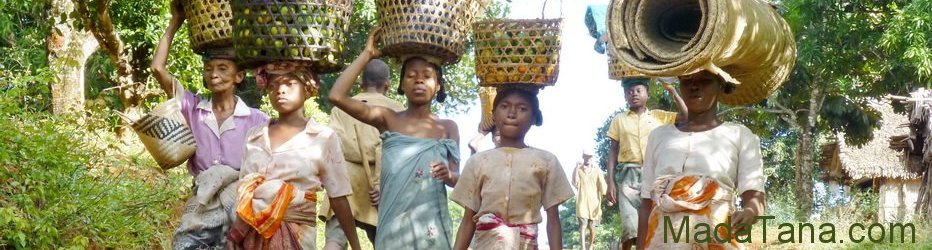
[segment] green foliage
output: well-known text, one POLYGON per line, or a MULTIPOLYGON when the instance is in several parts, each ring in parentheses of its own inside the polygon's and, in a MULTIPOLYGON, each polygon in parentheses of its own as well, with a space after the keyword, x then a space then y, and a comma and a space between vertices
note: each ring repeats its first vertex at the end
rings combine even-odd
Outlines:
POLYGON ((98 130, 87 130, 102 121, 72 116, 52 116, 41 113, 14 111, 16 103, 8 101, 21 96, 3 92, 0 96, 0 108, 4 118, 0 119, 0 182, 6 183, 0 186, 0 249, 49 249, 53 248, 76 249, 98 248, 121 249, 154 248, 158 246, 166 246, 174 223, 173 210, 181 205, 181 199, 188 185, 187 176, 176 170, 166 175, 160 174, 153 160, 139 148, 136 153, 124 153, 125 147, 110 133, 98 130))
MULTIPOLYGON (((906 69, 913 69, 921 78, 927 78, 932 75, 932 36, 930 32, 932 25, 932 1, 926 0, 914 0, 907 3, 897 2, 890 4, 893 13, 890 21, 886 25, 886 29, 881 39, 881 45, 885 52, 895 56, 888 58, 906 69)), ((932 86, 926 83, 927 88, 932 86)))
POLYGON ((609 171, 606 169, 608 157, 608 153, 611 145, 611 139, 606 136, 609 128, 612 121, 615 117, 623 112, 627 112, 627 108, 618 108, 612 115, 608 116, 603 124, 597 131, 595 135, 594 134, 596 148, 594 153, 598 156, 600 168, 604 171, 609 171))
POLYGON ((18 97, 7 100, 17 104, 3 107, 6 108, 15 108, 33 111, 45 111, 51 109, 49 83, 56 78, 48 68, 46 49, 46 40, 52 24, 48 21, 47 10, 49 6, 49 1, 43 0, 41 1, 6 1, 0 5, 0 56, 0 79, 0 90, 18 97))
MULTIPOLYGON (((603 213, 600 224, 596 229, 596 236, 595 245, 592 249, 610 249, 612 244, 617 242, 619 237, 623 232, 619 211, 617 206, 608 207, 604 201, 601 208, 603 213)), ((571 249, 578 249, 581 247, 579 226, 580 224, 576 215, 576 201, 574 197, 563 203, 559 212, 560 216, 562 233, 562 240, 564 248, 571 249)), ((585 242, 588 244, 588 234, 585 242)))

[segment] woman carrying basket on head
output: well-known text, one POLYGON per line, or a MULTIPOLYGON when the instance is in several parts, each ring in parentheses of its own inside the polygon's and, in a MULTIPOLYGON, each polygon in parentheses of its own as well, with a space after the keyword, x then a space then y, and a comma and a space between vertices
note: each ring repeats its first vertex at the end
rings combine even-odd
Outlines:
POLYGON ((764 191, 765 176, 763 172, 759 138, 743 125, 721 121, 715 112, 719 97, 735 90, 735 85, 725 82, 721 77, 705 71, 680 77, 680 87, 688 112, 687 121, 674 125, 665 125, 654 130, 650 135, 644 161, 640 194, 642 201, 639 213, 638 240, 637 247, 641 249, 695 248, 710 249, 740 249, 744 247, 735 240, 736 235, 746 235, 750 227, 764 211, 766 201, 764 191), (681 221, 688 217, 691 225, 703 223, 714 226, 720 223, 729 223, 730 232, 715 230, 711 242, 704 243, 664 240, 664 230, 663 221, 668 217, 677 231, 681 221), (736 194, 741 196, 741 210, 735 211, 734 206, 736 194))
POLYGON ((457 183, 459 155, 458 145, 459 139, 457 126, 453 121, 439 118, 431 112, 431 105, 434 100, 441 102, 445 99, 444 81, 439 63, 426 56, 414 56, 403 60, 401 81, 398 92, 406 97, 407 109, 397 112, 389 108, 367 104, 349 97, 348 92, 367 63, 382 54, 375 46, 378 40, 380 28, 376 27, 370 34, 365 49, 339 77, 330 92, 329 101, 356 119, 377 128, 382 134, 382 167, 378 203, 378 223, 375 245, 376 249, 450 249, 452 241, 452 220, 448 211, 445 185, 452 187, 457 183))
POLYGON ((248 107, 244 101, 235 95, 237 85, 243 81, 246 72, 237 66, 232 48, 209 51, 204 53, 203 84, 209 91, 209 95, 201 96, 185 89, 167 70, 166 63, 173 37, 185 20, 185 14, 180 5, 180 1, 173 1, 171 5, 171 20, 155 51, 151 66, 152 74, 169 97, 180 98, 181 112, 192 131, 197 148, 195 153, 188 161, 188 169, 191 175, 195 177, 195 186, 192 192, 193 196, 186 204, 182 221, 173 238, 173 249, 192 249, 217 248, 225 246, 226 234, 233 217, 231 213, 235 194, 235 184, 243 158, 243 147, 247 132, 252 128, 268 122, 268 116, 259 110, 248 107))

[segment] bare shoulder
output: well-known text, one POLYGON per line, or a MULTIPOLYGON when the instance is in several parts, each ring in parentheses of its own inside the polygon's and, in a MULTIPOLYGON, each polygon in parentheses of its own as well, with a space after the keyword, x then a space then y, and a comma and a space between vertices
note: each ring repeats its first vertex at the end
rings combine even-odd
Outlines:
POLYGON ((458 129, 458 125, 453 120, 447 119, 438 119, 438 123, 442 125, 448 135, 455 135, 458 137, 459 134, 458 129))

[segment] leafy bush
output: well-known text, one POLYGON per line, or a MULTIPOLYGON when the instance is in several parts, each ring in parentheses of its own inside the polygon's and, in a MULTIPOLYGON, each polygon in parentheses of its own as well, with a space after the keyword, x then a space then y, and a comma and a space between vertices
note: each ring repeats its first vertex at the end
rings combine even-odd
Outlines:
POLYGON ((10 113, 10 95, 0 94, 0 109, 4 112, 0 119, 0 182, 4 183, 0 188, 0 249, 45 249, 56 248, 75 249, 98 248, 125 249, 149 249, 166 246, 178 217, 182 200, 191 181, 181 169, 162 174, 152 159, 140 148, 129 148, 120 143, 110 132, 86 129, 96 122, 90 118, 55 116, 28 112, 10 113))

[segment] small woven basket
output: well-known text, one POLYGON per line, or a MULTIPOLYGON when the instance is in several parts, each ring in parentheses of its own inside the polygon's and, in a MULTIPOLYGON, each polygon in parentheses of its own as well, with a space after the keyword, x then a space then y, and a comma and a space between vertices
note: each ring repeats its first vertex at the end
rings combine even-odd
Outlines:
POLYGON ((230 47, 232 44, 232 38, 233 32, 232 21, 233 15, 231 9, 229 0, 187 0, 182 2, 183 8, 188 19, 187 23, 191 41, 192 50, 196 53, 202 53, 207 50, 213 48, 230 47))
POLYGON ((635 77, 645 77, 647 76, 635 70, 626 64, 621 60, 613 57, 609 57, 608 62, 608 67, 609 78, 613 80, 621 80, 626 78, 635 77))
POLYGON ((480 81, 480 86, 495 86, 514 83, 530 83, 541 87, 554 85, 559 73, 558 68, 560 55, 562 18, 556 19, 498 20, 478 22, 474 25, 476 73, 480 81))
POLYGON ((196 152, 196 146, 192 131, 188 126, 184 118, 181 113, 181 101, 176 97, 158 105, 148 114, 130 125, 137 134, 147 150, 152 156, 161 168, 166 170, 177 166, 188 160, 196 152))
POLYGON ((385 55, 399 58, 405 55, 417 54, 434 56, 440 59, 442 64, 447 65, 456 63, 465 52, 466 43, 470 25, 482 4, 481 0, 375 0, 379 17, 379 24, 382 28, 381 35, 382 51, 385 55))
POLYGON ((352 13, 352 0, 281 0, 271 2, 267 0, 232 0, 234 43, 237 57, 245 67, 253 67, 275 61, 297 61, 306 62, 316 73, 330 73, 340 71, 343 67, 342 53, 345 48, 348 27, 352 13))

